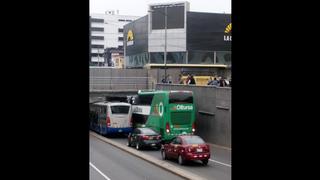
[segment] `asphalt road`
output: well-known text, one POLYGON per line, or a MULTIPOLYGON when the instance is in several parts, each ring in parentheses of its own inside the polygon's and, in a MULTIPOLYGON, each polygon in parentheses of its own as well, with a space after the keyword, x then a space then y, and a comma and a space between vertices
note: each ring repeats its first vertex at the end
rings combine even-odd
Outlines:
POLYGON ((92 136, 90 136, 90 180, 124 180, 128 179, 133 180, 161 180, 166 179, 175 180, 179 180, 184 179, 163 169, 159 167, 145 161, 121 150, 92 136))
MULTIPOLYGON (((226 180, 231 180, 231 151, 213 147, 211 145, 211 155, 213 155, 207 166, 203 166, 201 162, 189 162, 185 165, 184 166, 180 166, 175 160, 167 160, 165 161, 169 163, 182 169, 198 175, 203 177, 207 179, 226 180)), ((156 158, 157 159, 161 159, 161 156, 160 151, 150 149, 146 149, 141 151, 142 152, 152 156, 156 158)), ((122 144, 126 144, 127 140, 125 136, 121 137, 112 137, 108 139, 110 139, 122 144)))

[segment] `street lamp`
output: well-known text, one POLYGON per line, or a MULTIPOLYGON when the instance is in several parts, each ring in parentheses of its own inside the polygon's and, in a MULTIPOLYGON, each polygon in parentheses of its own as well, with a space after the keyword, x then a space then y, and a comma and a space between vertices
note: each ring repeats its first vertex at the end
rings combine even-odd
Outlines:
MULTIPOLYGON (((165 82, 167 82, 167 7, 169 6, 164 6, 165 14, 164 12, 165 20, 165 39, 164 54, 164 58, 165 74, 165 82)), ((150 10, 147 12, 154 12, 154 10, 150 10)), ((159 11, 158 11, 158 12, 162 13, 159 11)), ((169 7, 171 7, 170 5, 169 7)))

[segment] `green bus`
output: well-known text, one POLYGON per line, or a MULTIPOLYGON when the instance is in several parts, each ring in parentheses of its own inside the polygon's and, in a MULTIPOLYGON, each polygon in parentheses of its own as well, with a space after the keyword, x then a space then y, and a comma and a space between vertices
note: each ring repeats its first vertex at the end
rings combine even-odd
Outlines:
POLYGON ((138 94, 140 101, 145 97, 149 99, 152 99, 150 107, 150 112, 146 121, 145 126, 151 128, 161 134, 163 141, 165 142, 169 141, 178 135, 183 134, 193 134, 195 131, 195 108, 192 91, 176 91, 158 90, 156 91, 139 91, 138 94))

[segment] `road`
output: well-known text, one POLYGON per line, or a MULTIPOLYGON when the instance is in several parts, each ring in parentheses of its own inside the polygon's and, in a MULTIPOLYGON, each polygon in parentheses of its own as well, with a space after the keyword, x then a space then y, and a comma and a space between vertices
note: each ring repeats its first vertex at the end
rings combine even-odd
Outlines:
POLYGON ((149 163, 141 159, 123 151, 90 135, 90 180, 123 180, 127 179, 134 180, 161 180, 165 179, 176 180, 181 180, 184 179, 167 171, 159 167, 149 163))
MULTIPOLYGON (((203 177, 207 179, 226 180, 231 180, 231 151, 213 147, 211 145, 211 151, 213 156, 209 162, 208 166, 203 166, 201 162, 189 162, 185 165, 184 166, 180 166, 176 161, 172 160, 167 160, 165 161, 169 163, 182 169, 198 175, 203 177)), ((157 159, 161 159, 161 156, 160 151, 150 149, 146 149, 142 151, 140 152, 142 152, 152 156, 156 158, 157 159)), ((117 142, 125 145, 127 141, 125 137, 111 137, 113 138, 108 138, 110 139, 117 142)), ((92 147, 91 142, 90 143, 90 150, 96 151, 97 150, 91 148, 105 148, 105 147, 101 145, 105 142, 100 142, 101 146, 97 147, 92 147)), ((120 152, 126 156, 130 156, 132 155, 122 152, 120 152)), ((98 141, 100 140, 95 139, 94 142, 98 141)), ((106 143, 105 144, 109 147, 111 146, 106 143)), ((91 141, 92 137, 90 137, 91 141)), ((119 149, 118 152, 120 151, 119 149)))
MULTIPOLYGON (((218 148, 212 147, 211 145, 211 155, 213 155, 207 166, 203 166, 201 162, 189 162, 185 165, 184 166, 180 166, 176 161, 172 160, 166 160, 166 163, 167 162, 178 167, 203 177, 207 179, 226 180, 231 180, 231 151, 225 150, 218 148)), ((160 151, 149 149, 145 149, 141 151, 143 152, 154 157, 161 160, 161 156, 160 151)), ((127 141, 128 140, 124 137, 113 137, 109 139, 111 139, 117 142, 125 145, 127 141)))

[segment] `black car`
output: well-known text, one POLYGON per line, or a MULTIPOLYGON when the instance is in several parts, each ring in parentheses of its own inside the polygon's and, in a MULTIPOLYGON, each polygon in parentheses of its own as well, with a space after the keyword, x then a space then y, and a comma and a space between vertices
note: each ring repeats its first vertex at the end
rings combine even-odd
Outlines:
POLYGON ((127 145, 130 147, 131 146, 135 146, 137 150, 139 150, 144 147, 150 147, 155 148, 158 150, 162 149, 161 148, 161 135, 153 130, 152 129, 143 127, 144 128, 135 128, 132 133, 129 134, 128 139, 127 145))

